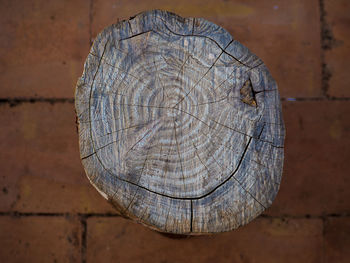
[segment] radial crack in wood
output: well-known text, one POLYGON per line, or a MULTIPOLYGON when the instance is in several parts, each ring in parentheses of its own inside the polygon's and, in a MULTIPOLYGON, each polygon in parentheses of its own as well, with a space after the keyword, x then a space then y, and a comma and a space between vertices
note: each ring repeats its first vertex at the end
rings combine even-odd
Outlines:
POLYGON ((156 10, 142 13, 106 28, 96 38, 86 61, 83 74, 76 87, 75 103, 79 129, 80 156, 87 176, 92 185, 125 216, 160 232, 191 235, 229 231, 249 222, 271 205, 278 191, 282 173, 283 161, 284 128, 279 95, 276 84, 263 62, 222 28, 201 18, 182 18, 170 12, 156 10))

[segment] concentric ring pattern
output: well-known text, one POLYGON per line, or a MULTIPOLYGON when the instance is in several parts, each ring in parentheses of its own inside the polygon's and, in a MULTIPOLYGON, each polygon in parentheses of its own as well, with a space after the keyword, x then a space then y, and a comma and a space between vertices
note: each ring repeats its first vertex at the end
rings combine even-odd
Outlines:
POLYGON ((88 178, 101 194, 112 202, 120 213, 159 231, 184 234, 198 234, 227 231, 249 222, 271 204, 278 190, 282 172, 283 156, 284 128, 277 86, 262 61, 220 27, 203 19, 193 18, 183 18, 171 13, 156 10, 139 14, 135 17, 111 26, 98 35, 86 61, 83 75, 78 82, 76 93, 76 108, 78 119, 81 157, 88 178))

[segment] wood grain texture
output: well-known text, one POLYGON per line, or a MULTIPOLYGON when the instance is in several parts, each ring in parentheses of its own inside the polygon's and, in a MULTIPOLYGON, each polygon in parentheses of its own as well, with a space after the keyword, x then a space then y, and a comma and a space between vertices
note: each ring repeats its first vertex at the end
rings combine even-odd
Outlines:
POLYGON ((88 178, 98 191, 107 199, 125 216, 159 231, 180 234, 202 234, 229 231, 247 223, 271 205, 278 191, 282 173, 283 161, 284 128, 279 95, 276 84, 263 62, 222 28, 201 18, 183 18, 168 12, 155 10, 139 14, 130 20, 120 22, 107 28, 97 36, 85 64, 84 72, 76 87, 76 109, 78 120, 81 158, 88 178))

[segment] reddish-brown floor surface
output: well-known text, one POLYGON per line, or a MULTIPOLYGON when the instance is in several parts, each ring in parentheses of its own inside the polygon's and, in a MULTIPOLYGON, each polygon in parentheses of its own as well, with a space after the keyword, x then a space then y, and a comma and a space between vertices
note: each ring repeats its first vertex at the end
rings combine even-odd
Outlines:
POLYGON ((350 0, 285 0, 249 1, 237 0, 118 0, 0 0, 0 147, 0 262, 243 262, 350 262, 350 173, 346 162, 350 160, 350 77, 348 64, 350 60, 350 0), (237 39, 247 46, 266 63, 277 82, 281 93, 286 131, 284 172, 280 191, 274 203, 262 216, 236 231, 212 236, 175 239, 164 236, 119 217, 111 207, 88 182, 80 162, 73 99, 76 82, 81 73, 91 42, 99 31, 113 23, 149 9, 164 9, 186 16, 203 17, 225 28, 237 39))

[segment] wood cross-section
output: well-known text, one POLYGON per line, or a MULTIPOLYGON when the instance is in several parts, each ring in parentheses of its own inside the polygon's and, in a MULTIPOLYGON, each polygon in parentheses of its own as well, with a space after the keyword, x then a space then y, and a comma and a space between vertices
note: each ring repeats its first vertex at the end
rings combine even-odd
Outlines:
POLYGON ((277 86, 262 61, 220 27, 203 19, 183 18, 171 13, 156 10, 139 14, 127 21, 120 22, 107 28, 97 36, 86 62, 83 75, 78 82, 76 90, 76 108, 78 119, 81 158, 89 180, 104 197, 111 201, 123 215, 159 231, 178 234, 202 234, 229 231, 247 223, 257 216, 272 203, 278 191, 282 173, 283 159, 284 129, 277 86))

